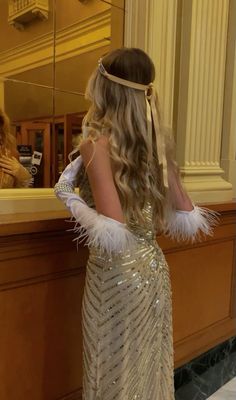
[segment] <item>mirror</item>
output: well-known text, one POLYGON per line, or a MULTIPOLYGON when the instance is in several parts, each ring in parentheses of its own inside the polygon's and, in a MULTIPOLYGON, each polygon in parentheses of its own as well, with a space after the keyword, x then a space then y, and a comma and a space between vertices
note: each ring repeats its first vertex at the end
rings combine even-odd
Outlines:
MULTIPOLYGON (((112 49, 122 46, 123 42, 124 0, 107 1, 103 0, 70 0, 69 5, 67 0, 1 0, 0 5, 1 22, 0 35, 6 39, 0 43, 0 106, 10 118, 11 132, 15 139, 19 162, 27 168, 33 178, 31 184, 31 188, 48 188, 53 187, 68 162, 68 155, 79 143, 81 139, 81 128, 82 120, 90 104, 83 98, 87 81, 91 73, 96 66, 98 59, 112 49)), ((12 187, 18 186, 12 183, 12 187)))

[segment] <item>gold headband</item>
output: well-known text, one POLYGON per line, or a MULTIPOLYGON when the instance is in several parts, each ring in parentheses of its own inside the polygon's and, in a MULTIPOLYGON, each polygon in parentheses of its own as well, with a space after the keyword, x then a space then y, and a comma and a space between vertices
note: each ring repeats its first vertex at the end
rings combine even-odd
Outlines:
POLYGON ((148 161, 151 162, 153 154, 152 149, 153 149, 152 138, 152 120, 154 126, 157 152, 159 164, 162 164, 163 172, 163 179, 164 185, 167 189, 168 187, 167 160, 166 159, 165 142, 164 137, 161 133, 159 123, 156 107, 156 98, 157 96, 156 91, 152 82, 147 85, 145 85, 124 79, 108 73, 102 63, 101 57, 98 62, 98 69, 101 74, 109 80, 124 86, 138 90, 144 91, 145 95, 146 105, 147 127, 148 147, 148 161))

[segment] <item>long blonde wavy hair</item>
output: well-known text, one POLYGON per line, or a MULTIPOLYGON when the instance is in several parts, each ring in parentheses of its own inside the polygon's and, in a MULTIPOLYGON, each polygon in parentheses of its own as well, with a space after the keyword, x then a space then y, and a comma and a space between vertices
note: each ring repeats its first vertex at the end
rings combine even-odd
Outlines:
MULTIPOLYGON (((101 135, 106 135, 109 140, 110 154, 115 173, 114 178, 127 223, 134 219, 141 223, 145 220, 142 211, 148 198, 153 208, 153 221, 156 227, 161 228, 164 222, 164 209, 168 200, 167 192, 163 184, 162 169, 158 162, 155 146, 153 146, 153 156, 151 164, 148 164, 148 151, 146 105, 144 92, 118 84, 107 79, 96 69, 90 78, 87 86, 85 96, 92 103, 83 121, 83 127, 87 137, 91 137, 96 140, 101 135)), ((102 58, 102 62, 107 72, 121 78, 146 85, 155 80, 155 67, 148 55, 140 49, 134 48, 122 48, 113 51, 102 58)), ((167 161, 171 159, 170 149, 172 145, 170 140, 166 141, 168 149, 167 154, 167 161)), ((160 126, 161 124, 159 107, 156 103, 160 126)), ((163 134, 168 138, 163 128, 163 134)))
POLYGON ((16 141, 14 136, 12 135, 10 127, 10 121, 6 113, 0 108, 0 146, 5 149, 11 150, 15 148, 16 146, 16 141))
MULTIPOLYGON (((0 155, 2 155, 11 156, 13 151, 16 147, 16 141, 14 136, 12 135, 10 127, 10 122, 8 117, 6 113, 0 108, 0 155)), ((9 188, 14 186, 14 177, 2 171, 2 168, 0 168, 0 188, 9 188)))

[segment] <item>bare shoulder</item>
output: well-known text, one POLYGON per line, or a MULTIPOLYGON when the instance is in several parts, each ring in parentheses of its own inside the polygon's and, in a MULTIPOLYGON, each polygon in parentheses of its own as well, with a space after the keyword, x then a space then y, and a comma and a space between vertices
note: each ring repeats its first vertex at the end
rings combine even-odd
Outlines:
POLYGON ((88 138, 81 143, 80 150, 84 165, 87 171, 88 177, 96 207, 96 210, 100 213, 106 216, 114 219, 122 223, 124 222, 124 217, 118 193, 114 182, 111 164, 111 159, 109 149, 109 138, 102 136, 95 141, 88 138))
POLYGON ((102 148, 107 149, 109 148, 109 142, 107 137, 103 135, 102 134, 99 138, 95 139, 94 139, 91 137, 89 137, 83 140, 81 143, 79 148, 80 152, 86 151, 86 149, 94 148, 92 147, 95 145, 97 145, 102 148))
POLYGON ((95 140, 91 138, 86 138, 88 139, 83 140, 79 148, 85 166, 88 166, 88 162, 89 163, 97 164, 97 162, 102 163, 102 165, 105 160, 105 159, 109 158, 109 142, 107 137, 105 136, 100 136, 99 138, 95 140))

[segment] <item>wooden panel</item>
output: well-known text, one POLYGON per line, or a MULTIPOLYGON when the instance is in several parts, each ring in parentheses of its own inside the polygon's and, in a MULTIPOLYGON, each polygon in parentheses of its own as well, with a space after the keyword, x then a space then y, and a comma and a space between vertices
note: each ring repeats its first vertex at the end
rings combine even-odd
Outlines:
MULTIPOLYGON (((80 245, 76 253, 76 245, 72 241, 73 235, 65 231, 70 227, 64 220, 68 213, 61 212, 10 216, 2 216, 0 227, 0 400, 21 400, 25 399, 40 400, 81 400, 82 372, 82 354, 81 311, 86 262, 88 254, 87 249, 80 245)), ((236 227, 236 203, 225 203, 210 207, 221 212, 221 223, 213 236, 202 242, 192 245, 186 243, 178 244, 163 237, 158 237, 158 241, 165 254, 170 267, 173 295, 174 351, 176 368, 226 339, 236 334, 235 311, 235 249, 236 227)))
POLYGON ((1 356, 0 369, 0 399, 5 400, 21 400, 30 399, 37 400, 56 399, 82 385, 82 355, 81 314, 81 301, 83 290, 84 274, 77 274, 58 279, 34 282, 34 284, 25 282, 18 286, 0 292, 0 319, 1 323, 0 340, 0 352, 1 356))
POLYGON ((221 224, 215 229, 213 237, 208 237, 200 242, 192 245, 185 243, 178 244, 158 236, 158 242, 163 250, 170 268, 173 296, 173 321, 174 343, 175 369, 213 347, 236 334, 236 263, 235 259, 236 253, 236 207, 235 203, 216 204, 210 208, 221 212, 221 224))
POLYGON ((171 274, 174 302, 173 306, 174 322, 174 341, 176 342, 190 335, 230 316, 230 305, 231 293, 232 273, 233 241, 225 242, 187 250, 167 255, 167 260, 171 268, 171 274))
POLYGON ((5 235, 0 238, 0 352, 0 399, 5 400, 48 400, 57 399, 72 400, 81 399, 82 373, 82 351, 81 310, 85 273, 85 267, 88 254, 87 248, 80 247, 76 253, 76 245, 72 242, 73 236, 64 231, 69 227, 63 220, 59 228, 57 222, 40 221, 41 229, 44 222, 45 233, 41 233, 5 235))

